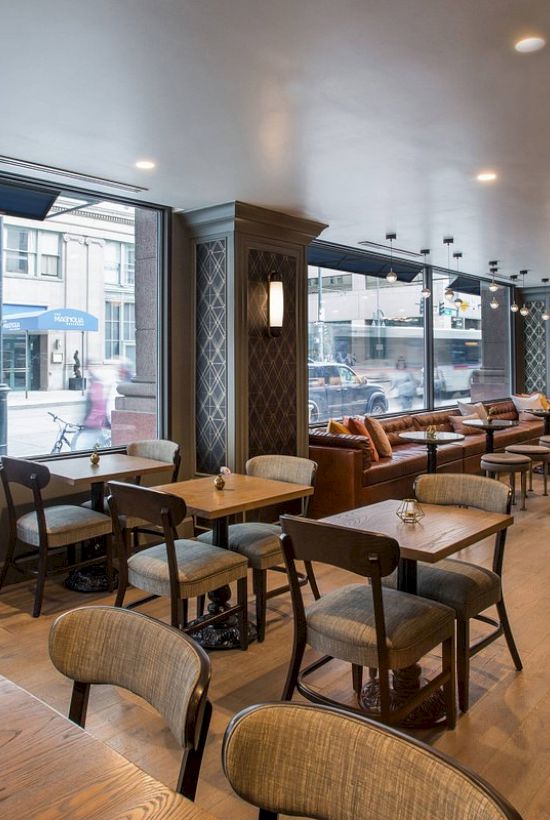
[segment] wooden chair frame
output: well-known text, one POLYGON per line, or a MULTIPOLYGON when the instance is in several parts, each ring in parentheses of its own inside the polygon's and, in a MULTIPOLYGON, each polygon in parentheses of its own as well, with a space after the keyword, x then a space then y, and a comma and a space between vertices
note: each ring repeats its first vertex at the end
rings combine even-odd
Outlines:
MULTIPOLYGON (((479 613, 472 618, 494 627, 493 631, 471 644, 469 619, 463 619, 456 616, 457 627, 456 648, 457 680, 459 704, 461 712, 467 712, 469 705, 469 687, 470 659, 500 637, 504 635, 512 660, 517 671, 521 671, 523 667, 520 655, 516 646, 504 602, 501 584, 501 598, 496 604, 498 619, 479 613)), ((493 554, 492 571, 502 579, 504 557, 507 534, 507 530, 502 530, 496 534, 493 554)), ((508 491, 506 514, 510 516, 513 494, 511 487, 508 491)), ((417 481, 415 481, 414 489, 415 497, 417 492, 417 481)))
POLYGON ((0 590, 3 585, 10 567, 20 572, 37 577, 37 582, 32 617, 40 617, 46 578, 67 571, 67 567, 57 568, 52 570, 48 568, 49 558, 64 552, 68 555, 70 570, 93 565, 106 563, 106 568, 109 592, 113 590, 113 574, 111 538, 107 536, 106 555, 76 562, 74 548, 77 543, 50 548, 47 530, 42 490, 50 483, 50 472, 46 465, 36 462, 3 456, 0 473, 8 510, 9 527, 7 552, 0 576, 0 590), (37 517, 39 545, 32 550, 23 553, 14 558, 17 541, 17 523, 18 517, 10 485, 13 484, 23 486, 32 492, 34 510, 37 517), (38 558, 38 569, 22 569, 19 565, 38 558))
MULTIPOLYGON (((246 650, 248 645, 247 592, 247 577, 237 580, 237 604, 221 611, 214 615, 203 617, 200 622, 192 624, 188 623, 188 599, 180 599, 179 592, 178 569, 175 545, 178 524, 185 518, 187 511, 185 501, 177 496, 136 485, 113 481, 108 483, 109 496, 108 501, 110 507, 116 544, 119 556, 119 581, 115 606, 122 607, 128 583, 128 560, 131 554, 129 531, 123 529, 120 523, 120 515, 138 516, 157 527, 156 536, 162 534, 166 551, 169 574, 171 619, 171 625, 188 633, 199 630, 210 624, 223 620, 234 614, 239 618, 240 649, 246 650)), ((125 608, 132 609, 159 596, 150 595, 130 604, 125 608)))
POLYGON ((391 574, 399 563, 399 545, 395 539, 378 533, 369 533, 293 516, 282 516, 283 533, 281 540, 289 577, 294 617, 294 638, 292 656, 281 700, 291 701, 295 688, 310 701, 323 705, 339 707, 363 715, 360 710, 346 706, 326 696, 304 683, 304 678, 334 658, 324 656, 301 670, 301 665, 307 642, 307 622, 305 608, 296 568, 296 560, 315 561, 337 567, 369 579, 372 591, 376 633, 380 696, 380 721, 390 725, 400 723, 414 709, 439 688, 443 686, 448 726, 454 728, 456 717, 454 664, 454 635, 442 643, 442 671, 414 694, 405 704, 395 709, 391 709, 389 655, 387 647, 383 596, 381 579, 391 574))

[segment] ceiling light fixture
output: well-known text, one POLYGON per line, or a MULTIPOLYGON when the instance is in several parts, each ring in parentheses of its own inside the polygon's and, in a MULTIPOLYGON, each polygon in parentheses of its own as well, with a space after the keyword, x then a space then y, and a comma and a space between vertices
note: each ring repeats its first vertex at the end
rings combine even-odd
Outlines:
MULTIPOLYGON (((458 280, 459 270, 459 261, 463 256, 462 252, 455 252, 452 257, 456 259, 457 280, 458 280)), ((453 301, 458 310, 463 305, 463 301, 457 294, 453 301)))
POLYGON ((430 299, 431 293, 430 289, 427 285, 427 261, 426 257, 430 254, 430 249, 421 249, 420 253, 424 256, 424 271, 423 275, 424 279, 424 285, 421 291, 421 295, 424 300, 430 299))
POLYGON ((517 41, 514 45, 515 50, 521 53, 531 53, 540 50, 546 45, 546 41, 543 37, 536 35, 533 36, 525 37, 517 41))
MULTIPOLYGON (((547 298, 548 290, 545 294, 545 306, 541 317, 543 321, 547 322, 550 318, 550 315, 548 307, 548 302, 547 298)), ((549 278, 542 278, 542 284, 547 285, 549 281, 549 278)))
POLYGON ((529 309, 525 303, 524 288, 525 290, 525 276, 528 272, 528 268, 520 271, 520 275, 524 278, 522 278, 522 295, 523 303, 521 307, 519 313, 520 311, 521 316, 526 317, 529 313, 529 309))
MULTIPOLYGON (((447 247, 447 260, 448 262, 447 269, 450 273, 450 245, 454 243, 454 237, 444 237, 443 242, 447 247)), ((450 276, 449 274, 448 285, 444 292, 444 296, 447 301, 452 301, 454 298, 454 292, 450 284, 450 276)))
POLYGON ((490 260, 489 263, 489 270, 492 276, 492 280, 489 285, 489 289, 492 293, 496 293, 498 290, 498 286, 495 280, 495 275, 498 270, 497 264, 499 260, 490 260))
POLYGON ((151 160, 143 159, 135 162, 135 168, 142 170, 151 170, 156 167, 156 163, 151 160))
POLYGON ((483 171, 478 173, 476 179, 480 182, 492 182, 496 180, 497 176, 496 172, 492 171, 483 171))
POLYGON ((510 308, 511 312, 516 313, 519 311, 519 307, 516 302, 515 297, 515 283, 517 282, 518 276, 519 275, 515 274, 510 276, 510 279, 514 285, 514 300, 510 308))
POLYGON ((387 233, 386 238, 390 243, 390 268, 386 276, 386 281, 391 284, 394 284, 397 280, 397 275, 393 269, 393 242, 397 237, 397 233, 387 233))

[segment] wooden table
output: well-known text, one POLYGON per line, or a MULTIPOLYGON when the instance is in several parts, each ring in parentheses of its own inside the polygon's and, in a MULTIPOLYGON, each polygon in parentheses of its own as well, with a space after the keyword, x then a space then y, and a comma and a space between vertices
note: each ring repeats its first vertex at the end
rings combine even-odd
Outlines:
POLYGON ((449 444, 464 440, 465 436, 463 434, 440 431, 430 434, 425 431, 419 431, 417 432, 408 432, 400 433, 399 436, 403 440, 415 443, 425 444, 427 448, 427 473, 435 473, 437 469, 437 446, 449 444))
MULTIPOLYGON (((382 533, 395 539, 400 545, 397 585, 400 590, 413 594, 417 594, 417 562, 421 561, 432 564, 505 529, 513 523, 513 517, 478 509, 443 505, 421 504, 425 517, 415 524, 405 524, 396 514, 401 500, 389 500, 327 517, 323 521, 368 532, 382 533)), ((436 724, 445 714, 446 708, 443 700, 437 693, 409 715, 406 722, 407 726, 421 728, 436 724)), ((420 666, 416 664, 411 667, 393 671, 393 693, 397 703, 406 701, 415 689, 420 688, 420 666)), ((362 694, 362 703, 367 707, 378 699, 377 681, 366 684, 362 694)))
POLYGON ((421 504, 425 517, 415 524, 404 524, 395 513, 402 502, 398 500, 389 500, 341 513, 322 519, 323 521, 369 532, 379 532, 396 539, 400 547, 400 560, 398 572, 398 588, 416 595, 416 580, 417 562, 435 563, 510 526, 514 520, 512 516, 488 512, 484 510, 443 505, 421 504))
MULTIPOLYGON (((51 476, 75 488, 82 490, 90 490, 92 507, 95 511, 104 512, 104 496, 105 482, 112 480, 119 480, 152 473, 173 471, 173 464, 161 461, 118 453, 109 453, 100 455, 100 462, 96 465, 91 464, 89 456, 49 460, 47 464, 51 476)), ((99 564, 91 567, 72 571, 64 583, 68 588, 80 592, 92 592, 108 590, 108 583, 104 567, 99 564)))
MULTIPOLYGON (((214 476, 177 482, 154 488, 178 496, 186 502, 188 512, 211 521, 213 526, 213 544, 224 548, 228 548, 228 518, 234 514, 302 498, 313 494, 313 486, 279 481, 238 474, 230 474, 225 477, 225 486, 221 491, 214 487, 214 476)), ((193 634, 193 638, 209 649, 221 649, 234 648, 239 645, 239 635, 235 618, 229 625, 227 621, 221 621, 193 634)), ((209 611, 218 612, 227 606, 231 596, 230 587, 226 586, 209 594, 210 604, 209 611)))
POLYGON ((494 453, 494 433, 496 430, 505 429, 516 426, 518 425, 518 421, 512 420, 494 419, 473 419, 471 420, 463 420, 464 425, 481 429, 485 431, 486 437, 486 453, 494 453))
POLYGON ((113 820, 123 818, 146 818, 184 820, 213 820, 213 816, 145 773, 129 761, 17 685, 0 676, 0 816, 5 820, 68 818, 72 820, 113 820))

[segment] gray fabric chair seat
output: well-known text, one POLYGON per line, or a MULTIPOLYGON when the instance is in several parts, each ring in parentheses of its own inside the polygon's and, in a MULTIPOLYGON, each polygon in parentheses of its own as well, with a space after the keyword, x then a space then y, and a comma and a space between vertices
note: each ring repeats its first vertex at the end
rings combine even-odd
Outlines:
MULTIPOLYGON (((245 577, 247 573, 247 562, 246 558, 228 550, 199 543, 195 540, 181 539, 175 541, 175 547, 181 599, 185 599, 198 596, 245 577)), ((136 553, 128 559, 128 582, 134 586, 152 594, 170 597, 169 571, 165 544, 159 544, 136 553)))
MULTIPOLYGON (((74 505, 58 505, 44 508, 49 547, 63 546, 111 534, 112 526, 110 517, 103 514, 74 505)), ((30 512, 17 519, 17 536, 22 542, 39 547, 40 539, 36 512, 30 512)))
MULTIPOLYGON (((371 588, 366 584, 351 584, 327 594, 306 608, 307 628, 307 643, 313 648, 320 652, 360 666, 378 667, 376 630, 371 588)), ((413 664, 432 649, 454 634, 454 613, 452 609, 435 602, 389 588, 383 590, 389 667, 393 669, 403 668, 413 664)))
MULTIPOLYGON (((283 563, 284 559, 279 539, 281 532, 279 525, 257 522, 230 525, 228 535, 229 549, 246 557, 251 568, 265 570, 283 563)), ((206 544, 212 544, 212 533, 208 532, 198 536, 198 540, 206 544)))
MULTIPOLYGON (((463 561, 452 559, 445 559, 434 565, 418 564, 417 577, 417 590, 419 596, 438 602, 453 609, 461 619, 468 620, 498 602, 501 598, 501 579, 497 574, 486 568, 463 561)), ((393 573, 387 578, 383 579, 383 583, 395 588, 397 581, 397 574, 393 573)))
POLYGON ((495 472, 500 472, 521 471, 529 467, 531 460, 527 455, 522 455, 509 452, 503 453, 483 454, 481 461, 481 468, 485 465, 491 465, 487 468, 495 472))

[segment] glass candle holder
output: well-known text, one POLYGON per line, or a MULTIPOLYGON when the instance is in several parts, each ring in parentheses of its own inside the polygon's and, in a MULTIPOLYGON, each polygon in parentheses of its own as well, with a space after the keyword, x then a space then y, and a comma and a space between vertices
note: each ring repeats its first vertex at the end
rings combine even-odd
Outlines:
POLYGON ((398 507, 396 513, 399 518, 405 523, 416 524, 425 516, 425 514, 417 500, 413 498, 405 498, 398 507))

